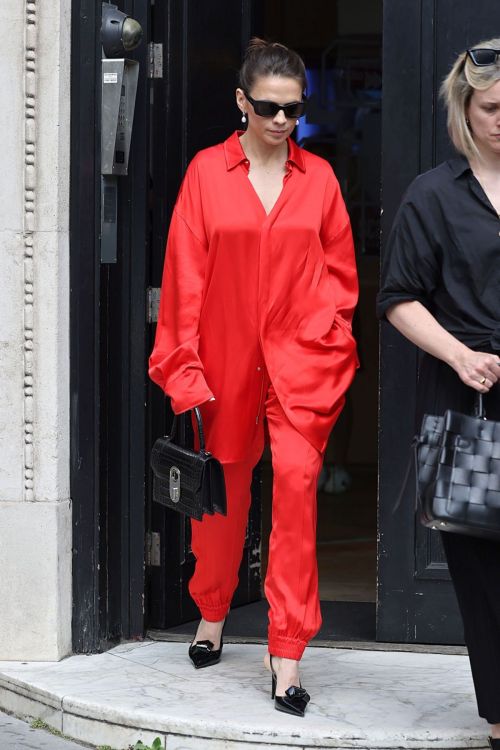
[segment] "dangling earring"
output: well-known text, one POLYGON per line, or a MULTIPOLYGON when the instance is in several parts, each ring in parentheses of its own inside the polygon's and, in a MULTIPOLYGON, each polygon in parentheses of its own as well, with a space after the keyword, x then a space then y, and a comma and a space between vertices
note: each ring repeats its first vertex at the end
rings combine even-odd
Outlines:
POLYGON ((299 119, 297 119, 296 122, 296 126, 300 125, 299 124, 299 119))
POLYGON ((247 121, 246 113, 244 111, 241 118, 241 121, 244 125, 247 121))

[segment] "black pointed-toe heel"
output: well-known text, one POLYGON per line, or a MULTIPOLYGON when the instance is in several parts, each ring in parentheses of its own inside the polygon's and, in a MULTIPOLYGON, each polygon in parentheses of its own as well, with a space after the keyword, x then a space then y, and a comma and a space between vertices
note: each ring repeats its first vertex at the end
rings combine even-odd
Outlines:
POLYGON ((270 655, 271 677, 272 677, 271 696, 275 703, 275 709, 282 712, 292 715, 304 717, 307 705, 310 701, 310 697, 306 690, 302 687, 292 686, 286 690, 284 696, 276 696, 277 676, 272 665, 272 655, 270 655))
POLYGON ((489 737, 488 739, 491 750, 500 750, 500 738, 495 738, 489 737))
POLYGON ((222 629, 220 645, 219 649, 215 650, 214 645, 211 641, 207 640, 200 641, 195 644, 191 644, 188 651, 188 655, 196 669, 208 667, 217 664, 221 658, 223 647, 223 636, 225 625, 225 621, 222 629))

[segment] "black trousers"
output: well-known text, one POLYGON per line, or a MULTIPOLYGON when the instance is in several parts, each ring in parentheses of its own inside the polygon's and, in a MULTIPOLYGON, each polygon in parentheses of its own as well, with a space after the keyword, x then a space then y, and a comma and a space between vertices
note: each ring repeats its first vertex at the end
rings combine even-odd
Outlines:
POLYGON ((465 639, 468 650, 478 707, 479 715, 492 724, 500 723, 500 542, 487 540, 451 533, 441 532, 443 544, 464 624, 465 639))
MULTIPOLYGON (((479 715, 492 724, 500 723, 500 541, 494 541, 441 531, 442 540, 464 625, 465 639, 468 650, 478 706, 479 715)), ((450 367, 428 355, 424 355, 421 364, 417 397, 418 425, 424 413, 442 414, 448 408, 472 414, 474 399, 474 391, 464 385, 450 367)), ((500 384, 496 384, 485 398, 486 413, 488 418, 500 421, 500 384)))

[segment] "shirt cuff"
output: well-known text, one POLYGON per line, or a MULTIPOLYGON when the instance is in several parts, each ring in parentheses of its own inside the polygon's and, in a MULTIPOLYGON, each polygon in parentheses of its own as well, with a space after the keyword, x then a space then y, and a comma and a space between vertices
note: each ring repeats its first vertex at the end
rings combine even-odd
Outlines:
POLYGON ((209 388, 201 370, 197 369, 187 369, 184 373, 166 384, 165 391, 171 399, 172 410, 176 414, 180 414, 204 403, 210 400, 214 395, 209 388))
POLYGON ((385 293, 381 292, 377 297, 376 308, 376 314, 379 319, 384 319, 389 308, 397 304, 404 302, 418 301, 427 308, 429 307, 429 301, 426 296, 408 292, 397 292, 385 293))

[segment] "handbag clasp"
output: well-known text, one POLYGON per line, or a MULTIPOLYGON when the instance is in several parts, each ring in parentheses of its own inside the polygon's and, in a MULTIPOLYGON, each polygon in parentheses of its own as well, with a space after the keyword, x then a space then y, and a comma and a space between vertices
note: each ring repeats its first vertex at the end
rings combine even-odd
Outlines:
POLYGON ((170 497, 171 501, 175 503, 179 502, 180 498, 180 476, 181 476, 179 468, 173 465, 170 470, 169 485, 169 489, 170 497))

